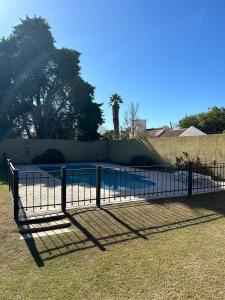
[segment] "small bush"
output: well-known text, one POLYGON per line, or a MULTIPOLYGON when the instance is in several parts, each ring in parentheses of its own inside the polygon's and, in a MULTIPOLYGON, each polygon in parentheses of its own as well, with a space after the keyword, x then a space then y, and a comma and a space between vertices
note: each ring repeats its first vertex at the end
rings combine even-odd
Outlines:
POLYGON ((142 155, 137 155, 135 156, 134 156, 130 159, 129 164, 129 165, 134 166, 147 166, 154 165, 157 163, 154 160, 146 156, 142 155))
POLYGON ((42 154, 41 155, 34 158, 32 162, 36 164, 42 164, 46 163, 50 164, 57 163, 63 163, 65 162, 65 158, 64 156, 59 150, 55 149, 49 149, 42 154))
POLYGON ((214 159, 212 162, 205 164, 207 163, 202 163, 201 159, 197 156, 194 160, 190 158, 188 153, 187 152, 183 152, 183 156, 176 157, 176 161, 175 166, 180 170, 187 170, 189 162, 193 162, 192 163, 193 172, 195 172, 212 177, 213 179, 217 180, 221 179, 221 174, 219 174, 220 169, 218 168, 217 167, 217 163, 214 159))

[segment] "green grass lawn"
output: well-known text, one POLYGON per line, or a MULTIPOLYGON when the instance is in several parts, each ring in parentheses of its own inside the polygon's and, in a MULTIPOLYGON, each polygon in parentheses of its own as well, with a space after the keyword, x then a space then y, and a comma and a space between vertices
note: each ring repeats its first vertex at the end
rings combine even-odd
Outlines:
POLYGON ((21 240, 17 231, 17 227, 12 218, 12 207, 6 184, 1 184, 0 189, 0 299, 189 299, 225 299, 225 255, 225 195, 219 193, 192 199, 178 198, 174 201, 157 201, 153 204, 145 202, 108 206, 103 209, 93 209, 70 212, 70 219, 73 224, 70 232, 43 237, 31 240, 21 240))

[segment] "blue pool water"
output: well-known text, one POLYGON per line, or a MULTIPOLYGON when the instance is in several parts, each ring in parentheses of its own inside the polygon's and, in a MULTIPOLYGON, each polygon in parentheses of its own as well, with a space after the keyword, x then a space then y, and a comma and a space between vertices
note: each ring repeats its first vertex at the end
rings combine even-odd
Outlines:
MULTIPOLYGON (((147 188, 156 184, 151 181, 146 177, 141 174, 141 172, 137 172, 136 174, 132 173, 127 170, 122 170, 114 168, 109 168, 101 167, 101 187, 117 190, 132 189, 138 189, 147 188)), ((67 184, 79 184, 83 186, 87 184, 92 187, 96 187, 96 165, 92 164, 66 164, 67 172, 67 184)), ((43 170, 56 177, 60 178, 60 165, 40 165, 39 167, 43 170)))

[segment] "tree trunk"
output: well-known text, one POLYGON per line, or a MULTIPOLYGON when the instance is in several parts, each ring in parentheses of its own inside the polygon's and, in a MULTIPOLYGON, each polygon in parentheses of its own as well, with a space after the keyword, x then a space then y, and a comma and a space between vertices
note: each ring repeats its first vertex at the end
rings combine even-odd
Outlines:
POLYGON ((113 120, 114 128, 115 138, 118 139, 119 139, 119 109, 117 105, 113 105, 113 120))

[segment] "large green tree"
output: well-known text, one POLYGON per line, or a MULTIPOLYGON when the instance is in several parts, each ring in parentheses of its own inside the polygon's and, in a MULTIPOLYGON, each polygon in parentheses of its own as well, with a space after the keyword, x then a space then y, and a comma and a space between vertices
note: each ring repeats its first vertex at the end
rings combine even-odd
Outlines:
POLYGON ((1 137, 12 136, 21 136, 25 131, 30 138, 31 136, 31 130, 35 130, 37 138, 77 138, 83 140, 92 140, 98 138, 98 128, 103 122, 101 104, 94 103, 94 87, 81 78, 79 62, 80 53, 75 50, 65 48, 59 49, 55 47, 54 40, 49 26, 45 19, 38 17, 31 18, 27 17, 20 24, 14 27, 11 35, 7 38, 3 38, 0 42, 0 134, 1 137))
POLYGON ((198 128, 206 133, 210 134, 211 133, 222 133, 225 129, 225 108, 223 107, 220 108, 215 106, 211 108, 210 108, 208 112, 204 112, 194 115, 185 116, 185 117, 180 120, 178 124, 180 128, 187 128, 191 126, 196 126, 194 127, 198 128))
POLYGON ((120 104, 123 102, 121 96, 117 94, 113 94, 110 98, 109 104, 112 108, 113 121, 115 137, 117 140, 119 137, 119 114, 120 104))

